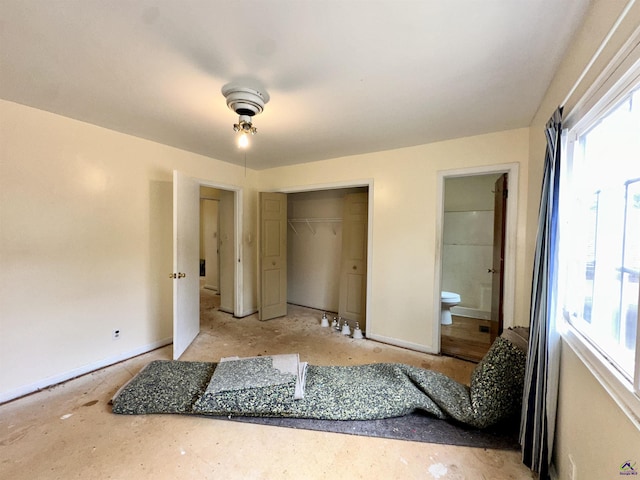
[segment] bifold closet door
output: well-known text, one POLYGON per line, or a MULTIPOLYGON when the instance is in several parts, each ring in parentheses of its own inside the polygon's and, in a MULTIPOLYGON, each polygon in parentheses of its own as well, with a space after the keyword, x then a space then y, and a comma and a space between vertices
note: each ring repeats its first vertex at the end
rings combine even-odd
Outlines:
POLYGON ((343 240, 340 275, 339 313, 342 317, 353 322, 358 321, 361 329, 365 330, 366 314, 367 245, 368 229, 368 193, 346 194, 344 201, 343 226, 343 240))
POLYGON ((259 319, 266 320, 286 315, 287 311, 287 198, 285 193, 260 192, 260 296, 259 319))

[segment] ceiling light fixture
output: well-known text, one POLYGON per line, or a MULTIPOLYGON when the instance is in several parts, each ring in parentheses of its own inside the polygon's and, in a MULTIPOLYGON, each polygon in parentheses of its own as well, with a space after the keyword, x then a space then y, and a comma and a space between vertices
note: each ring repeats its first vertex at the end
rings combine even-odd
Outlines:
POLYGON ((251 116, 245 115, 240 115, 239 119, 239 123, 233 125, 233 131, 241 133, 238 137, 238 146, 241 148, 247 148, 249 141, 248 134, 255 135, 257 132, 257 128, 252 126, 251 116))
POLYGON ((243 149, 248 147, 249 143, 249 138, 247 134, 243 132, 238 136, 238 140, 237 143, 238 147, 243 149))
POLYGON ((257 114, 261 113, 264 109, 264 105, 269 101, 269 96, 266 92, 262 92, 252 88, 240 86, 234 83, 223 86, 222 93, 226 99, 228 107, 239 115, 239 122, 233 125, 234 131, 240 134, 238 138, 238 147, 245 148, 249 145, 248 134, 255 135, 258 130, 253 126, 252 117, 257 114))

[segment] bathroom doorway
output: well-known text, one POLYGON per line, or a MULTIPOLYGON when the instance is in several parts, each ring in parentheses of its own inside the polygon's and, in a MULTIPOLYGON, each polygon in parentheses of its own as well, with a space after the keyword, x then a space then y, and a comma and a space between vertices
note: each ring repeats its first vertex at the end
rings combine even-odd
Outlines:
POLYGON ((505 290, 505 278, 512 278, 514 265, 513 252, 511 244, 515 227, 515 202, 512 186, 517 178, 517 167, 484 171, 445 172, 442 176, 442 207, 441 212, 440 291, 455 292, 460 298, 459 304, 451 307, 451 325, 439 325, 440 353, 474 361, 481 360, 506 324, 512 326, 513 298, 513 281, 509 281, 505 290))

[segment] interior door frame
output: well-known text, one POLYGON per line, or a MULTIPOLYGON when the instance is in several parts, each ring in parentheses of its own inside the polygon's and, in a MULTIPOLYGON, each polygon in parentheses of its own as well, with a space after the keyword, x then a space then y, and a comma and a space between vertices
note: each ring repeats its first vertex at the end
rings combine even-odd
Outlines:
POLYGON ((515 305, 516 243, 518 203, 519 163, 502 164, 438 171, 437 178, 436 250, 434 288, 433 297, 434 301, 433 322, 433 337, 437 353, 441 352, 441 327, 440 322, 443 240, 444 206, 445 180, 448 178, 508 173, 508 203, 506 219, 504 273, 503 312, 504 319, 503 328, 514 327, 515 305))
MULTIPOLYGON (((235 237, 234 242, 234 302, 234 316, 239 317, 245 316, 244 307, 244 297, 243 252, 242 248, 243 230, 243 188, 238 186, 221 183, 211 180, 204 179, 196 177, 192 177, 199 187, 209 187, 227 191, 233 192, 234 196, 234 233, 235 237)), ((194 209, 200 205, 192 206, 194 209)))
POLYGON ((234 308, 233 315, 236 317, 241 317, 246 315, 244 311, 244 284, 243 267, 244 263, 242 246, 243 242, 243 187, 230 185, 213 181, 195 178, 200 186, 208 187, 233 192, 234 196, 234 260, 234 308))
POLYGON ((366 187, 368 191, 367 234, 367 256, 366 293, 365 314, 367 319, 365 333, 366 336, 371 336, 371 332, 375 331, 373 327, 375 323, 375 319, 370 310, 372 279, 372 257, 373 235, 374 179, 363 179, 361 180, 353 180, 341 182, 332 182, 328 183, 287 187, 265 191, 285 193, 299 193, 325 190, 344 189, 362 187, 366 187))

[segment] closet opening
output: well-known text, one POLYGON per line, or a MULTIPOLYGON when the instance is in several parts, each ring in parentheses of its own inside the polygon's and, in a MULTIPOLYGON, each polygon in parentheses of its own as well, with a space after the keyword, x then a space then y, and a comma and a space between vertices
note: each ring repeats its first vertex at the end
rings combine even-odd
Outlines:
POLYGON ((329 317, 340 316, 354 328, 356 321, 362 330, 366 329, 367 258, 368 220, 368 187, 354 187, 291 193, 287 194, 287 303, 312 308, 326 312, 329 317))

